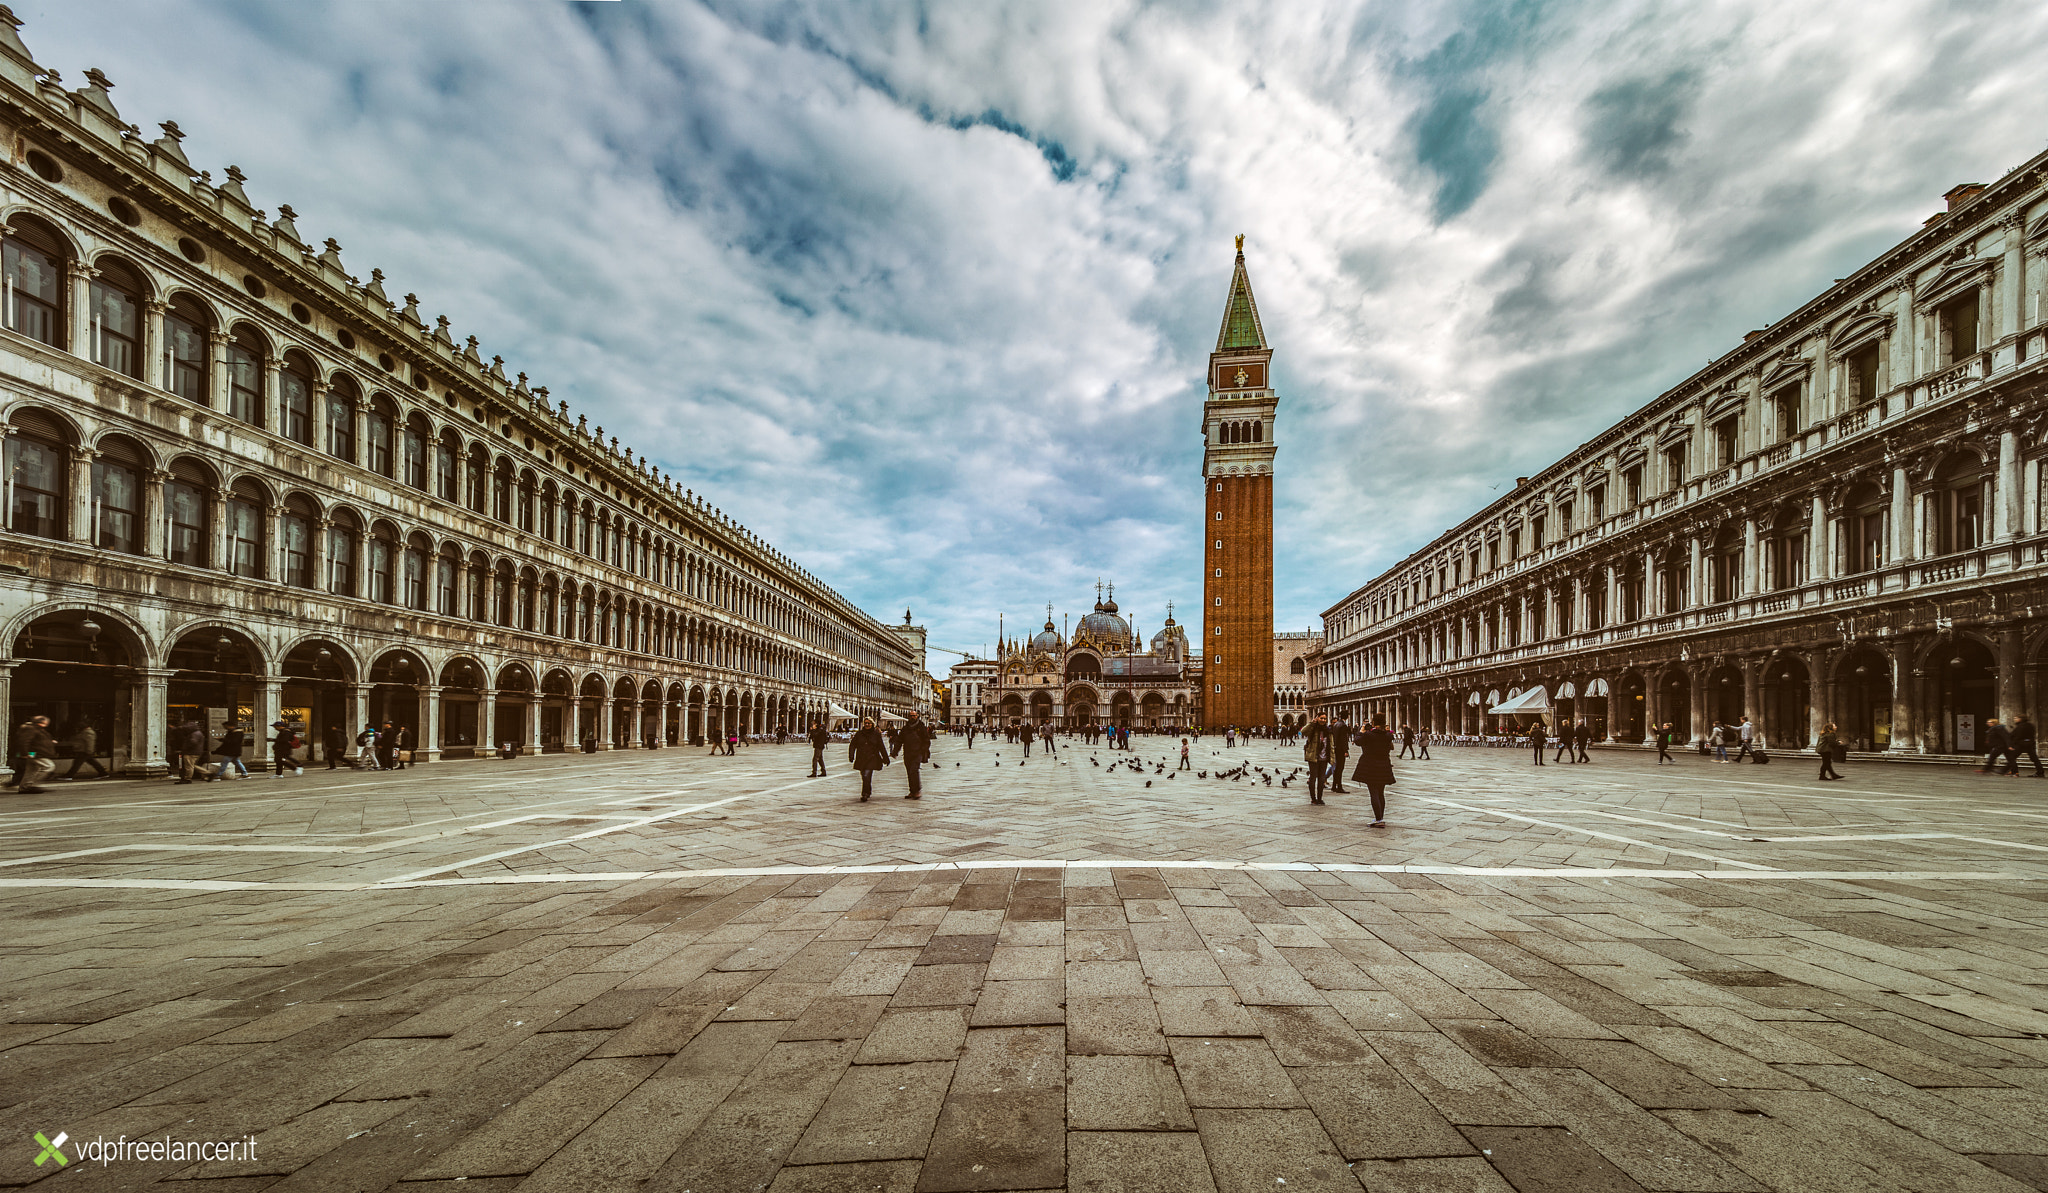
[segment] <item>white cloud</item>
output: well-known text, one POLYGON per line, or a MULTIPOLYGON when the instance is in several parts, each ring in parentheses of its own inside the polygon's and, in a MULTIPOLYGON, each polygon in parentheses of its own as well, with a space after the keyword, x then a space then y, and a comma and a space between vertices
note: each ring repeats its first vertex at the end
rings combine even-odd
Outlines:
POLYGON ((15 4, 32 51, 67 74, 104 67, 128 120, 180 119, 197 163, 243 165, 258 205, 295 204, 305 234, 340 238, 355 271, 381 264, 395 285, 658 461, 882 618, 911 605, 942 645, 979 649, 1002 609, 1027 620, 1047 598, 1075 610, 1105 574, 1149 633, 1169 600, 1199 604, 1199 385, 1229 276, 1231 234, 1243 232, 1282 391, 1277 620, 1290 628, 1472 510, 1504 479, 1547 462, 1912 230, 1953 182, 1988 179, 2039 150, 2048 97, 2038 85, 2048 14, 2025 2, 1546 6, 1002 4, 862 5, 833 3, 566 6, 15 4))

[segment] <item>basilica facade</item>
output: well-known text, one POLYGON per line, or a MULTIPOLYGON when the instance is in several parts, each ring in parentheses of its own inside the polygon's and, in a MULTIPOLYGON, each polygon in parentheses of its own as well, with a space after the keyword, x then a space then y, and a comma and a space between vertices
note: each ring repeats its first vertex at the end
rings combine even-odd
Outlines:
POLYGON ((1076 729, 1099 725, 1138 729, 1177 730, 1200 724, 1201 663, 1191 657, 1188 637, 1169 609, 1163 626, 1146 644, 1119 611, 1112 589, 1107 597, 1099 594, 1091 612, 1081 618, 1070 636, 1060 630, 1049 604, 1043 629, 1029 638, 1002 641, 995 664, 993 681, 981 687, 983 724, 993 727, 1054 724, 1076 729))

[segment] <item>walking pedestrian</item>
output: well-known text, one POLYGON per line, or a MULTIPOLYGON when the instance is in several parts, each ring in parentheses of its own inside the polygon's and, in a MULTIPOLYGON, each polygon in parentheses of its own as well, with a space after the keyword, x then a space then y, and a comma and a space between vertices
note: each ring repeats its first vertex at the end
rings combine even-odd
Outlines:
POLYGON ((1561 761, 1571 762, 1575 747, 1575 728, 1569 723, 1563 723, 1559 727, 1556 739, 1556 748, 1551 760, 1553 763, 1561 761))
MULTIPOLYGON (((238 778, 247 778, 248 772, 242 758, 246 740, 246 735, 236 720, 223 723, 221 739, 214 747, 213 754, 218 761, 212 774, 202 776, 211 781, 227 780, 232 769, 238 778)), ((204 749, 204 733, 199 738, 204 749)))
POLYGON ((47 716, 37 715, 29 718, 17 731, 14 744, 16 752, 24 761, 19 793, 25 795, 41 794, 44 790, 39 784, 54 771, 57 745, 48 728, 50 722, 47 716))
POLYGON ((1589 763, 1588 747, 1592 740, 1593 732, 1589 722, 1582 717, 1577 723, 1574 730, 1574 740, 1576 751, 1574 763, 1589 763))
POLYGON ((1657 760, 1658 765, 1669 763, 1675 764, 1669 753, 1669 747, 1672 743, 1673 737, 1673 730, 1672 723, 1667 722, 1653 730, 1658 751, 1657 760))
POLYGON ((1356 782, 1363 782, 1367 787, 1374 818, 1371 825, 1385 826, 1385 787, 1396 782, 1391 764, 1395 737, 1385 728, 1383 718, 1375 717, 1370 725, 1354 735, 1352 744, 1358 747, 1360 759, 1351 777, 1356 782))
POLYGON ((1539 766, 1546 765, 1543 757, 1547 741, 1544 723, 1539 718, 1529 727, 1528 736, 1533 748, 1533 757, 1534 765, 1539 766))
POLYGON ((823 753, 830 742, 830 734, 821 720, 814 720, 808 732, 808 740, 813 750, 810 777, 826 777, 828 773, 823 753))
POLYGON ((904 799, 921 799, 921 768, 930 757, 931 734, 928 727, 921 721, 919 712, 912 708, 907 722, 898 734, 901 756, 905 766, 909 789, 904 799))
POLYGON ((1319 715, 1311 723, 1305 735, 1303 755, 1308 771, 1308 786, 1311 805, 1321 805, 1325 802, 1323 798, 1331 756, 1327 735, 1329 727, 1326 716, 1319 715))
POLYGON ((1400 734, 1401 746, 1400 757, 1405 758, 1410 757, 1414 746, 1415 732, 1411 726, 1405 723, 1400 726, 1400 734))
POLYGON ((861 774, 862 786, 859 801, 866 802, 871 798, 873 774, 888 763, 888 744, 872 718, 864 718, 861 727, 853 736, 849 744, 849 762, 861 774))
POLYGON ((96 750, 97 736, 96 731, 90 723, 81 723, 66 740, 65 747, 71 756, 71 766, 64 778, 67 782, 75 780, 82 766, 90 765, 98 778, 108 777, 109 772, 98 760, 96 750))
POLYGON ((2044 770, 2040 757, 2036 751, 2037 741, 2037 732, 2033 722, 2023 713, 2015 721, 2012 727, 2011 755, 2013 760, 2012 773, 2016 776, 2019 757, 2023 753, 2029 758, 2035 769, 2034 777, 2041 778, 2048 774, 2048 770, 2044 770))
POLYGON ((1326 736, 1330 743, 1330 792, 1342 794, 1348 793, 1343 785, 1345 764, 1349 756, 1351 732, 1340 716, 1331 720, 1326 736))
POLYGON ((1816 743, 1816 750, 1820 757, 1820 767, 1818 778, 1823 781, 1841 779, 1834 766, 1838 751, 1846 752, 1837 731, 1837 726, 1831 722, 1824 725, 1816 743))
POLYGON ((292 752, 301 744, 301 740, 286 721, 280 721, 272 723, 273 735, 271 740, 273 761, 276 777, 283 777, 288 768, 296 777, 303 773, 292 752))
POLYGON ((1742 719, 1737 731, 1739 740, 1739 748, 1735 759, 1738 763, 1745 757, 1752 757, 1754 753, 1754 743, 1756 739, 1756 730, 1749 717, 1745 715, 1742 719))
POLYGON ((188 716, 172 732, 168 746, 176 752, 176 764, 179 775, 178 784, 183 785, 193 782, 194 771, 205 761, 207 741, 206 732, 195 717, 188 716))
MULTIPOLYGON (((1978 769, 1979 773, 1998 774, 1998 762, 2011 753, 2011 735, 1995 716, 1987 719, 1984 737, 1987 752, 1985 766, 1978 769)), ((2008 771, 2016 774, 2017 760, 2016 755, 2011 758, 2008 771)))
POLYGON ((1190 739, 1183 736, 1181 740, 1180 757, 1180 763, 1178 769, 1183 770, 1191 769, 1190 750, 1190 739))
POLYGON ((1426 731, 1418 734, 1417 741, 1418 752, 1416 760, 1430 760, 1429 747, 1431 734, 1426 731))
POLYGON ((323 737, 322 749, 327 764, 326 769, 333 770, 345 762, 351 769, 355 769, 355 764, 347 758, 349 738, 340 724, 332 724, 327 729, 323 737))
POLYGON ((361 769, 379 770, 383 769, 377 757, 376 745, 378 733, 375 727, 366 725, 354 738, 357 749, 356 768, 361 769))

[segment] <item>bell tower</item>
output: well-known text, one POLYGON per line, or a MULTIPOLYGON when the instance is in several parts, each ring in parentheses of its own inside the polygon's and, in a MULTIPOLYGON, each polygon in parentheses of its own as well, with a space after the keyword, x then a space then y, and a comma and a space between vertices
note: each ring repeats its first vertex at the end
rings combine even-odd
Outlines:
POLYGON ((1211 728, 1273 725, 1273 598, 1272 489, 1277 401, 1268 373, 1271 356, 1255 305, 1239 234, 1234 273, 1216 346, 1210 357, 1204 413, 1204 587, 1202 647, 1205 658, 1203 721, 1211 728))

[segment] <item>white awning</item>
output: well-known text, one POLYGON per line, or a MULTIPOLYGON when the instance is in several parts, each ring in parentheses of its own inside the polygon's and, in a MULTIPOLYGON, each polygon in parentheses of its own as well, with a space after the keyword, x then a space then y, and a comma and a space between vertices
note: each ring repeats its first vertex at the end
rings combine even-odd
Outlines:
POLYGON ((1469 705, 1480 705, 1485 702, 1482 696, 1479 692, 1475 691, 1470 694, 1466 703, 1469 705))
POLYGON ((849 720, 856 719, 854 714, 840 706, 835 702, 828 702, 828 718, 835 721, 844 719, 849 720))
POLYGON ((1488 705, 1497 704, 1502 699, 1498 690, 1491 690, 1486 695, 1485 701, 1488 705))
POLYGON ((1599 697, 1609 695, 1610 689, 1606 680, 1597 678, 1589 682, 1585 695, 1589 697, 1599 697))
POLYGON ((1570 681, 1566 681, 1561 687, 1557 694, 1559 699, 1569 699, 1576 698, 1578 694, 1575 684, 1570 681))
POLYGON ((1526 715, 1548 713, 1552 709, 1544 686, 1538 685, 1488 709, 1490 715, 1526 715))
POLYGON ((886 722, 894 722, 901 723, 906 721, 906 718, 886 710, 882 710, 879 715, 879 720, 886 722))

